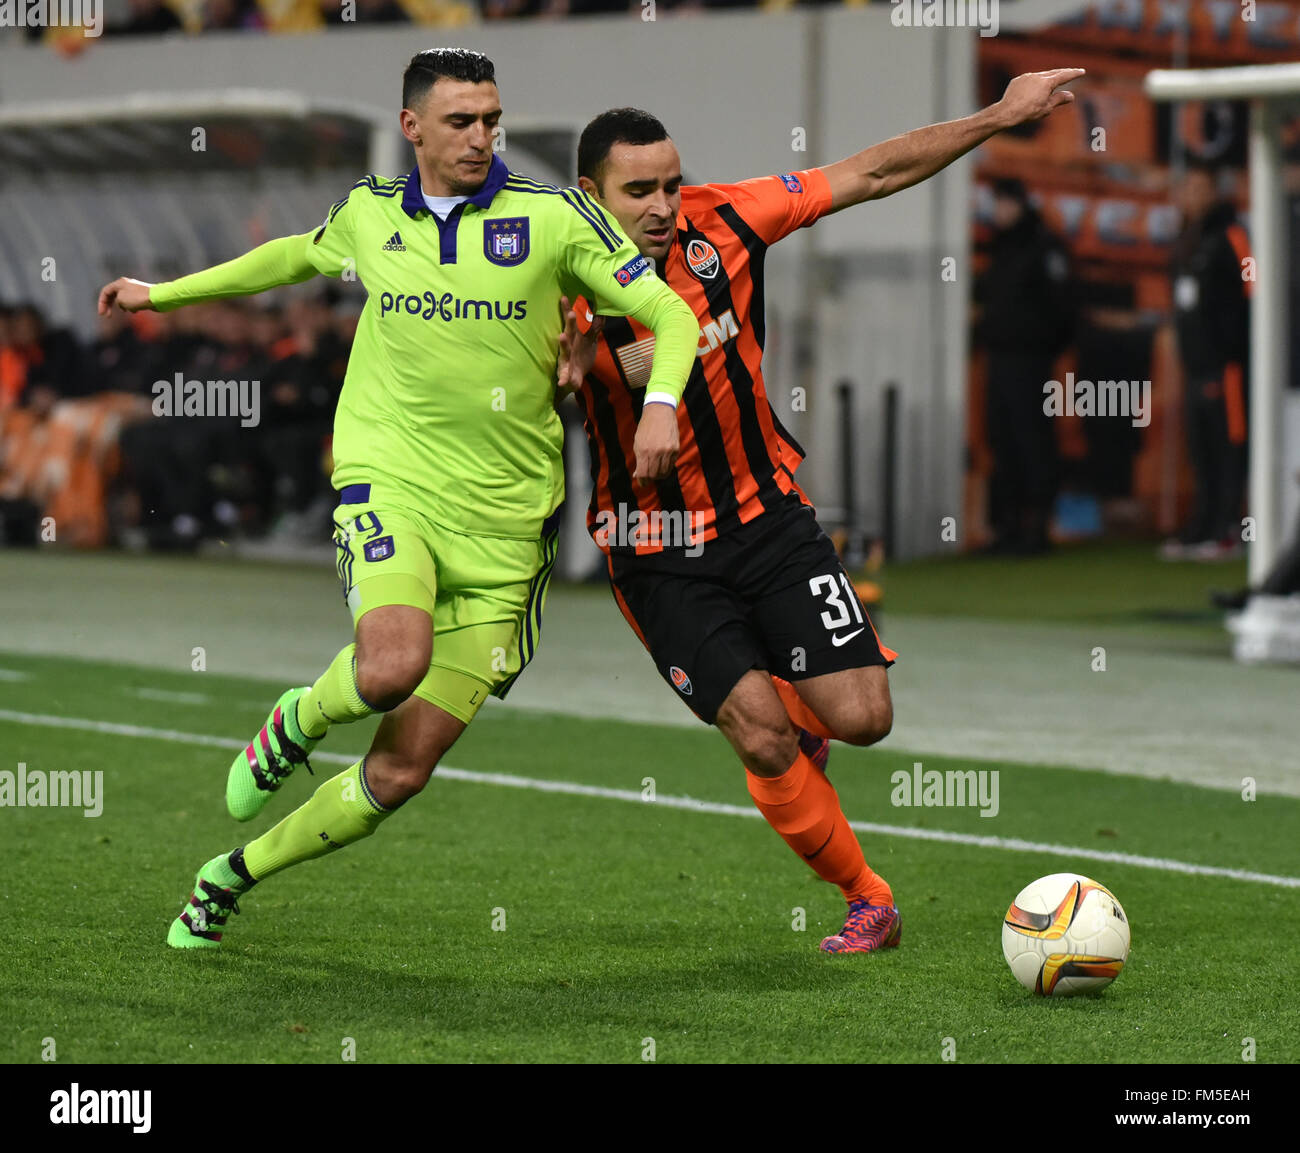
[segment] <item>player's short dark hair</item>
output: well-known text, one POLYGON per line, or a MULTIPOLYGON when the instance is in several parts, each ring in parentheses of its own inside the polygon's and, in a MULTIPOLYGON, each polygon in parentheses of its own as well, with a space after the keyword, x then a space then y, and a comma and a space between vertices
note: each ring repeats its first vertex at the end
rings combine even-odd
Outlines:
POLYGON ((485 54, 463 49, 442 48, 426 50, 416 54, 409 63, 403 75, 402 108, 410 108, 423 101, 438 79, 442 78, 459 80, 471 83, 496 82, 494 63, 485 54))
POLYGON ((583 130, 578 145, 578 175, 600 183, 600 172, 613 145, 620 143, 639 145, 653 144, 670 138, 666 129, 658 118, 640 109, 625 107, 606 111, 594 118, 583 130))

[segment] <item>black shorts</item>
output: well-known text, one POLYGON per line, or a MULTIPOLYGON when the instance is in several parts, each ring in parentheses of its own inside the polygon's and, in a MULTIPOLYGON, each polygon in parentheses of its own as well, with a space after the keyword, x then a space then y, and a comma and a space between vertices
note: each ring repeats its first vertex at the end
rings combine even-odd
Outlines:
POLYGON ((712 724, 722 703, 746 672, 757 667, 792 682, 851 668, 892 665, 895 654, 883 649, 833 545, 817 523, 812 509, 793 496, 779 507, 706 544, 695 557, 680 548, 640 556, 610 555, 610 577, 620 608, 646 646, 662 675, 700 719, 712 724))

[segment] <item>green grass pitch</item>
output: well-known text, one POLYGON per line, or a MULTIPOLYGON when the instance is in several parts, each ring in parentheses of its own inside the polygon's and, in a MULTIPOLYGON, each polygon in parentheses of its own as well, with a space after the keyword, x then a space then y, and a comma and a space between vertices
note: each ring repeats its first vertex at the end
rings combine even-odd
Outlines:
MULTIPOLYGON (((234 750, 154 737, 87 730, 81 719, 248 740, 277 694, 267 683, 206 674, 196 698, 194 676, 32 655, 1 654, 0 770, 104 770, 104 813, 94 820, 68 809, 4 810, 5 868, 0 877, 0 946, 9 976, 0 988, 0 1060, 39 1062, 44 1038, 54 1037, 59 1062, 338 1062, 350 1038, 358 1061, 641 1062, 652 1038, 657 1062, 939 1062, 951 1037, 958 1063, 1182 1062, 1240 1064, 1246 1037, 1263 1063, 1300 1060, 1300 1026, 1294 998, 1300 888, 1033 852, 863 833, 868 859, 893 885, 904 919, 902 948, 875 956, 822 956, 817 942, 840 926, 843 904, 757 819, 439 777, 370 840, 273 878, 243 899, 219 954, 174 953, 163 941, 202 861, 263 831, 306 797, 314 783, 301 771, 258 820, 239 827, 223 812, 224 775, 234 750), (1035 1000, 1014 981, 1000 954, 1000 918, 1017 891, 1035 877, 1068 868, 1097 877, 1119 896, 1134 927, 1130 965, 1101 997, 1035 1000), (74 720, 73 728, 13 719, 19 713, 74 720)), ((971 809, 891 808, 889 775, 919 759, 889 745, 873 751, 834 748, 829 769, 851 819, 1028 840, 1292 877, 1300 876, 1300 800, 1266 795, 1249 804, 1231 791, 1067 769, 924 758, 925 768, 1000 768, 1000 814, 990 821, 971 809)), ((650 776, 658 793, 749 806, 741 771, 717 733, 490 708, 445 759, 450 767, 638 791, 650 776)), ((333 731, 322 750, 348 754, 365 748, 368 726, 333 731)))

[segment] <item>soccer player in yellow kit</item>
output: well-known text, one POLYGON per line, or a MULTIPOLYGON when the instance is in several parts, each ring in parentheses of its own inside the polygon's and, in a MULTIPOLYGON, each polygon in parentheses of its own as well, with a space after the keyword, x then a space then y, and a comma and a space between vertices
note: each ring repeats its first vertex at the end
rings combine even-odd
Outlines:
POLYGON ((455 49, 418 53, 404 73, 401 124, 418 164, 403 178, 360 180, 314 232, 278 239, 226 264, 161 285, 119 279, 102 289, 99 309, 169 309, 353 270, 368 292, 335 418, 333 482, 341 500, 334 517, 339 573, 357 633, 313 685, 286 691, 227 776, 227 806, 236 819, 250 820, 332 726, 386 713, 366 758, 320 786, 308 801, 267 833, 202 865, 192 895, 167 935, 173 947, 215 947, 240 894, 275 872, 362 839, 418 791, 489 695, 503 696, 533 655, 556 547, 556 510, 563 497, 562 426, 554 407, 557 320, 563 302, 587 293, 599 312, 633 316, 656 332, 659 352, 638 434, 638 468, 645 479, 666 475, 679 449, 675 408, 695 357, 698 330, 692 313, 588 195, 539 183, 511 172, 491 148, 501 110, 493 63, 480 54, 455 49))

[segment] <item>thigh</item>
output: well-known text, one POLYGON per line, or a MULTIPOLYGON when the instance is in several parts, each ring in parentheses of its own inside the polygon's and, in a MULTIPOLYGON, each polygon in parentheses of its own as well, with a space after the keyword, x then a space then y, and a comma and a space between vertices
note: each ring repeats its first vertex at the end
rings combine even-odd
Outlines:
POLYGON ((892 716, 892 705, 886 664, 875 664, 862 667, 849 668, 803 679, 794 683, 795 690, 816 716, 835 734, 851 732, 863 717, 892 716))
POLYGON ((398 605, 421 609, 432 618, 437 587, 437 574, 430 548, 418 519, 407 510, 368 500, 362 503, 340 504, 333 513, 336 566, 345 600, 358 627, 365 614, 376 608, 398 605))
POLYGON ((779 564, 768 573, 760 586, 747 590, 753 624, 767 654, 771 672, 793 682, 854 668, 887 667, 898 655, 881 646, 869 616, 835 550, 809 510, 787 514, 773 525, 763 549, 780 557, 779 564))
POLYGON ((539 644, 543 611, 558 548, 558 520, 551 518, 536 541, 471 536, 436 527, 431 531, 440 585, 433 609, 434 647, 428 675, 414 693, 468 724, 489 695, 504 698, 532 659, 539 644))
POLYGON ((362 668, 397 664, 411 669, 411 675, 415 675, 429 663, 432 647, 432 622, 429 613, 422 608, 404 604, 386 604, 373 607, 357 620, 355 630, 357 667, 362 668))
POLYGON ((720 707, 748 670, 765 667, 764 650, 738 594, 719 581, 636 566, 625 562, 610 580, 622 611, 645 645, 662 677, 701 720, 714 724, 720 707))

